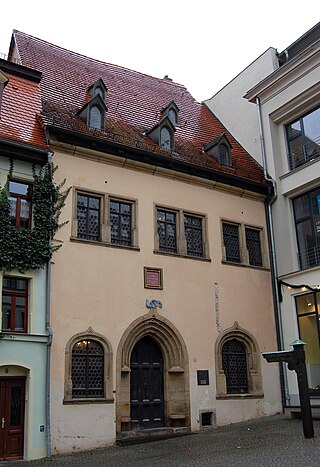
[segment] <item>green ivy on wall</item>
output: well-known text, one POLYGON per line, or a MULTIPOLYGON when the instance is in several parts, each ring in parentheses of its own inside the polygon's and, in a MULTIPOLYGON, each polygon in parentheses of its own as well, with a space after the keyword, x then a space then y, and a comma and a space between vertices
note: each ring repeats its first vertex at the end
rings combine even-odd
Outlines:
POLYGON ((33 166, 33 174, 34 180, 32 198, 32 213, 33 225, 31 229, 18 229, 10 223, 9 182, 13 172, 13 162, 10 160, 10 170, 8 179, 6 185, 0 189, 0 270, 4 271, 8 271, 16 269, 23 272, 29 269, 36 269, 43 268, 44 266, 52 256, 53 252, 58 249, 61 245, 52 245, 52 240, 58 228, 61 227, 59 220, 60 213, 70 189, 63 189, 65 184, 65 180, 58 186, 53 179, 53 174, 58 168, 47 164, 38 171, 33 166))

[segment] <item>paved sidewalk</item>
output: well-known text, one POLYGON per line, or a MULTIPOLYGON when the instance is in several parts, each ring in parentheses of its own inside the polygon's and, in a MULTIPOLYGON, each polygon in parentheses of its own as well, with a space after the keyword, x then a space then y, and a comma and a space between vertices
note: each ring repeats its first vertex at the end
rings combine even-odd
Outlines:
POLYGON ((307 440, 303 438, 302 424, 301 420, 286 420, 282 415, 244 422, 214 429, 209 429, 196 434, 171 439, 124 447, 113 446, 88 452, 75 453, 67 456, 55 456, 49 461, 45 459, 41 460, 28 462, 24 461, 5 463, 10 467, 34 467, 38 466, 47 467, 65 466, 70 467, 128 466, 132 467, 211 466, 223 467, 244 466, 248 467, 265 466, 313 467, 320 465, 320 420, 314 420, 315 438, 307 440))

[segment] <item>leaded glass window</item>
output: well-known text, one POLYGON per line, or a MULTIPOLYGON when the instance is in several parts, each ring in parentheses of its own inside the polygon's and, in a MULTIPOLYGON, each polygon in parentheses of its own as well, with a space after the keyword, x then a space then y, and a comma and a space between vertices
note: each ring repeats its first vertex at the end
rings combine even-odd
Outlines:
POLYGON ((226 380, 227 392, 229 394, 235 394, 248 393, 248 382, 246 348, 238 339, 231 339, 224 343, 222 349, 222 365, 226 380))
POLYGON ((72 351, 72 398, 104 398, 104 351, 101 344, 93 340, 81 340, 74 345, 72 351))
POLYGON ((110 213, 111 235, 111 243, 122 245, 132 245, 132 205, 131 203, 113 200, 110 200, 110 213))
POLYGON ((159 238, 159 250, 162 251, 174 253, 177 253, 176 225, 176 213, 168 211, 157 209, 157 227, 159 238))
POLYGON ((101 109, 97 106, 95 105, 90 108, 89 119, 89 125, 91 128, 101 130, 102 128, 102 114, 101 109))
POLYGON ((9 190, 10 194, 9 198, 10 208, 9 215, 11 224, 16 227, 20 229, 27 229, 31 228, 31 214, 32 212, 31 207, 32 185, 26 183, 15 181, 9 181, 9 190))
POLYGON ((101 199, 98 197, 77 193, 77 237, 83 239, 99 241, 100 239, 100 223, 101 199))
POLYGON ((241 262, 240 248, 239 235, 239 225, 227 223, 222 223, 223 233, 223 238, 225 249, 225 260, 230 262, 237 263, 241 262))
POLYGON ((230 165, 229 151, 228 147, 224 144, 220 144, 219 147, 219 161, 221 165, 228 166, 230 165))
POLYGON ((246 227, 248 228, 245 228, 246 240, 246 244, 249 257, 249 264, 255 266, 261 266, 263 265, 262 260, 261 243, 260 238, 260 230, 255 229, 246 227))
POLYGON ((202 226, 202 222, 203 222, 202 218, 197 217, 189 215, 185 215, 184 218, 185 234, 187 246, 187 254, 189 255, 201 257, 203 256, 203 245, 202 226))
POLYGON ((171 140, 171 133, 169 129, 165 126, 161 128, 160 135, 160 145, 161 149, 163 149, 167 151, 170 151, 172 147, 171 140))

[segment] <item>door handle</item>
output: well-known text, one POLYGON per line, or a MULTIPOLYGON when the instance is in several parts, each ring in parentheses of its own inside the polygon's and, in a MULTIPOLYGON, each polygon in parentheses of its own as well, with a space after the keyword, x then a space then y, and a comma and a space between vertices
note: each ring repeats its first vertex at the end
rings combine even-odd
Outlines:
POLYGON ((6 418, 2 417, 1 422, 1 428, 4 429, 5 427, 5 419, 6 418))

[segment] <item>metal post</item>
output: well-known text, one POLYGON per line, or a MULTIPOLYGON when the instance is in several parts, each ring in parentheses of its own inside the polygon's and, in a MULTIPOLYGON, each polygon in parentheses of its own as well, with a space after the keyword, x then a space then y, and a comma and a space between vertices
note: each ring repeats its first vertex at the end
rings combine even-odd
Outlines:
MULTIPOLYGON (((307 375, 305 362, 305 358, 304 343, 298 340, 291 344, 294 349, 294 359, 295 363, 293 369, 296 371, 298 384, 300 401, 302 422, 303 426, 304 438, 314 438, 314 431, 311 408, 309 392, 307 375)), ((291 369, 289 364, 289 369, 291 369)))

